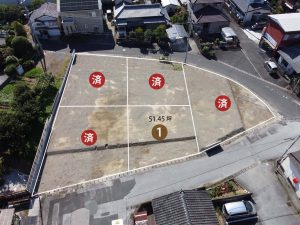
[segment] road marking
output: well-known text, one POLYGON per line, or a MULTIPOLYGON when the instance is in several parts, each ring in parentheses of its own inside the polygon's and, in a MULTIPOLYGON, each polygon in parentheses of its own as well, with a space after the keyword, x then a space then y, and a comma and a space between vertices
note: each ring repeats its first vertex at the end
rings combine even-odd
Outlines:
POLYGON ((245 51, 241 48, 242 53, 243 53, 254 69, 258 75, 262 78, 263 78, 254 65, 245 51))
POLYGON ((130 168, 130 140, 129 129, 130 131, 129 126, 129 73, 128 58, 126 58, 126 65, 127 81, 127 143, 128 141, 127 145, 129 146, 127 146, 128 150, 127 148, 128 154, 128 167, 127 169, 129 172, 130 168))
POLYGON ((191 105, 190 97, 188 89, 186 77, 184 69, 184 65, 182 62, 181 67, 182 65, 182 70, 184 78, 185 85, 188 98, 189 106, 191 114, 192 122, 195 135, 196 143, 198 151, 199 154, 200 150, 199 146, 197 133, 196 131, 194 119, 191 105))

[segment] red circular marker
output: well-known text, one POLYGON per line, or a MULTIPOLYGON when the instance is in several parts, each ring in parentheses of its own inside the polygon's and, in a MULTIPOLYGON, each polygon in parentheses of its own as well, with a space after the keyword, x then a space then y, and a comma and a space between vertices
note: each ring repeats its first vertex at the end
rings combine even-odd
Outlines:
POLYGON ((150 87, 156 90, 160 89, 164 86, 165 82, 165 80, 163 76, 164 75, 162 75, 158 73, 154 73, 156 74, 152 74, 149 78, 149 83, 150 87))
POLYGON ((231 106, 231 101, 229 97, 224 95, 221 95, 217 97, 215 101, 215 107, 220 111, 227 111, 231 106))
POLYGON ((81 136, 81 140, 84 145, 90 146, 95 144, 97 140, 97 134, 92 130, 86 130, 82 132, 81 136))
POLYGON ((95 88, 99 88, 103 86, 105 82, 105 76, 100 72, 92 72, 94 73, 90 74, 89 78, 89 82, 91 86, 95 88))

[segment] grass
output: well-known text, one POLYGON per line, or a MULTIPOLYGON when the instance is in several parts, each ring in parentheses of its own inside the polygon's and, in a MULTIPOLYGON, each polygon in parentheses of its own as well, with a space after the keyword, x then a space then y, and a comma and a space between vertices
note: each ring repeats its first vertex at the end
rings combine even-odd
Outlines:
POLYGON ((38 67, 37 67, 35 68, 34 68, 30 70, 24 74, 24 77, 33 79, 34 77, 35 79, 38 78, 44 73, 42 69, 38 67))
POLYGON ((13 100, 13 93, 15 89, 15 85, 14 83, 10 83, 8 84, 1 90, 0 91, 0 103, 8 104, 12 102, 13 100))

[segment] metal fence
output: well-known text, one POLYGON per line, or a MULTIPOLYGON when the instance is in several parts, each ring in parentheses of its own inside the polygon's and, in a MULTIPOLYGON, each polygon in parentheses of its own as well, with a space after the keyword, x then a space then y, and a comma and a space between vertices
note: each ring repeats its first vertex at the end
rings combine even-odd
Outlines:
POLYGON ((44 164, 44 160, 46 156, 46 153, 49 139, 53 124, 62 95, 67 81, 68 76, 75 59, 75 50, 74 52, 73 50, 71 59, 65 74, 63 80, 62 84, 57 94, 53 104, 50 117, 46 120, 45 124, 39 144, 37 150, 32 166, 26 187, 26 190, 33 195, 35 191, 37 183, 39 179, 40 173, 44 164))

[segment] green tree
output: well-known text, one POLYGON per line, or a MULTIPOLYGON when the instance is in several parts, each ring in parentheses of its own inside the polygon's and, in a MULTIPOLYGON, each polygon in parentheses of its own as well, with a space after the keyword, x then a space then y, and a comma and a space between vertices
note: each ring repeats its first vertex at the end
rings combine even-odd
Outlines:
POLYGON ((19 62, 18 58, 17 58, 14 56, 7 56, 5 60, 5 64, 7 65, 12 64, 17 64, 19 62))
POLYGON ((186 9, 183 7, 177 7, 177 8, 174 15, 171 18, 171 22, 175 24, 186 24, 187 22, 188 17, 188 13, 186 9))
POLYGON ((4 73, 9 76, 12 77, 17 75, 17 69, 15 64, 10 64, 6 66, 4 70, 4 73))
POLYGON ((21 36, 16 36, 18 37, 14 37, 11 44, 13 48, 14 52, 14 55, 18 57, 19 58, 26 58, 30 59, 32 57, 33 51, 33 47, 32 45, 25 37, 21 36))
POLYGON ((23 7, 19 6, 9 5, 1 5, 0 3, 0 20, 3 24, 8 23, 15 21, 23 21, 25 20, 23 12, 23 7))
POLYGON ((33 8, 36 9, 40 7, 45 1, 43 0, 32 0, 31 3, 33 8))
POLYGON ((137 27, 135 30, 136 37, 137 39, 142 41, 143 39, 144 41, 144 32, 142 28, 141 27, 137 27))
POLYGON ((154 33, 155 38, 158 42, 165 41, 167 39, 166 26, 164 25, 160 25, 154 30, 153 34, 154 33))
POLYGON ((14 21, 12 24, 13 29, 14 29, 16 37, 17 36, 22 36, 27 37, 27 34, 25 29, 23 25, 17 21, 14 21))
POLYGON ((154 34, 153 34, 152 30, 148 29, 144 32, 144 41, 148 42, 152 42, 153 38, 154 38, 154 34))

